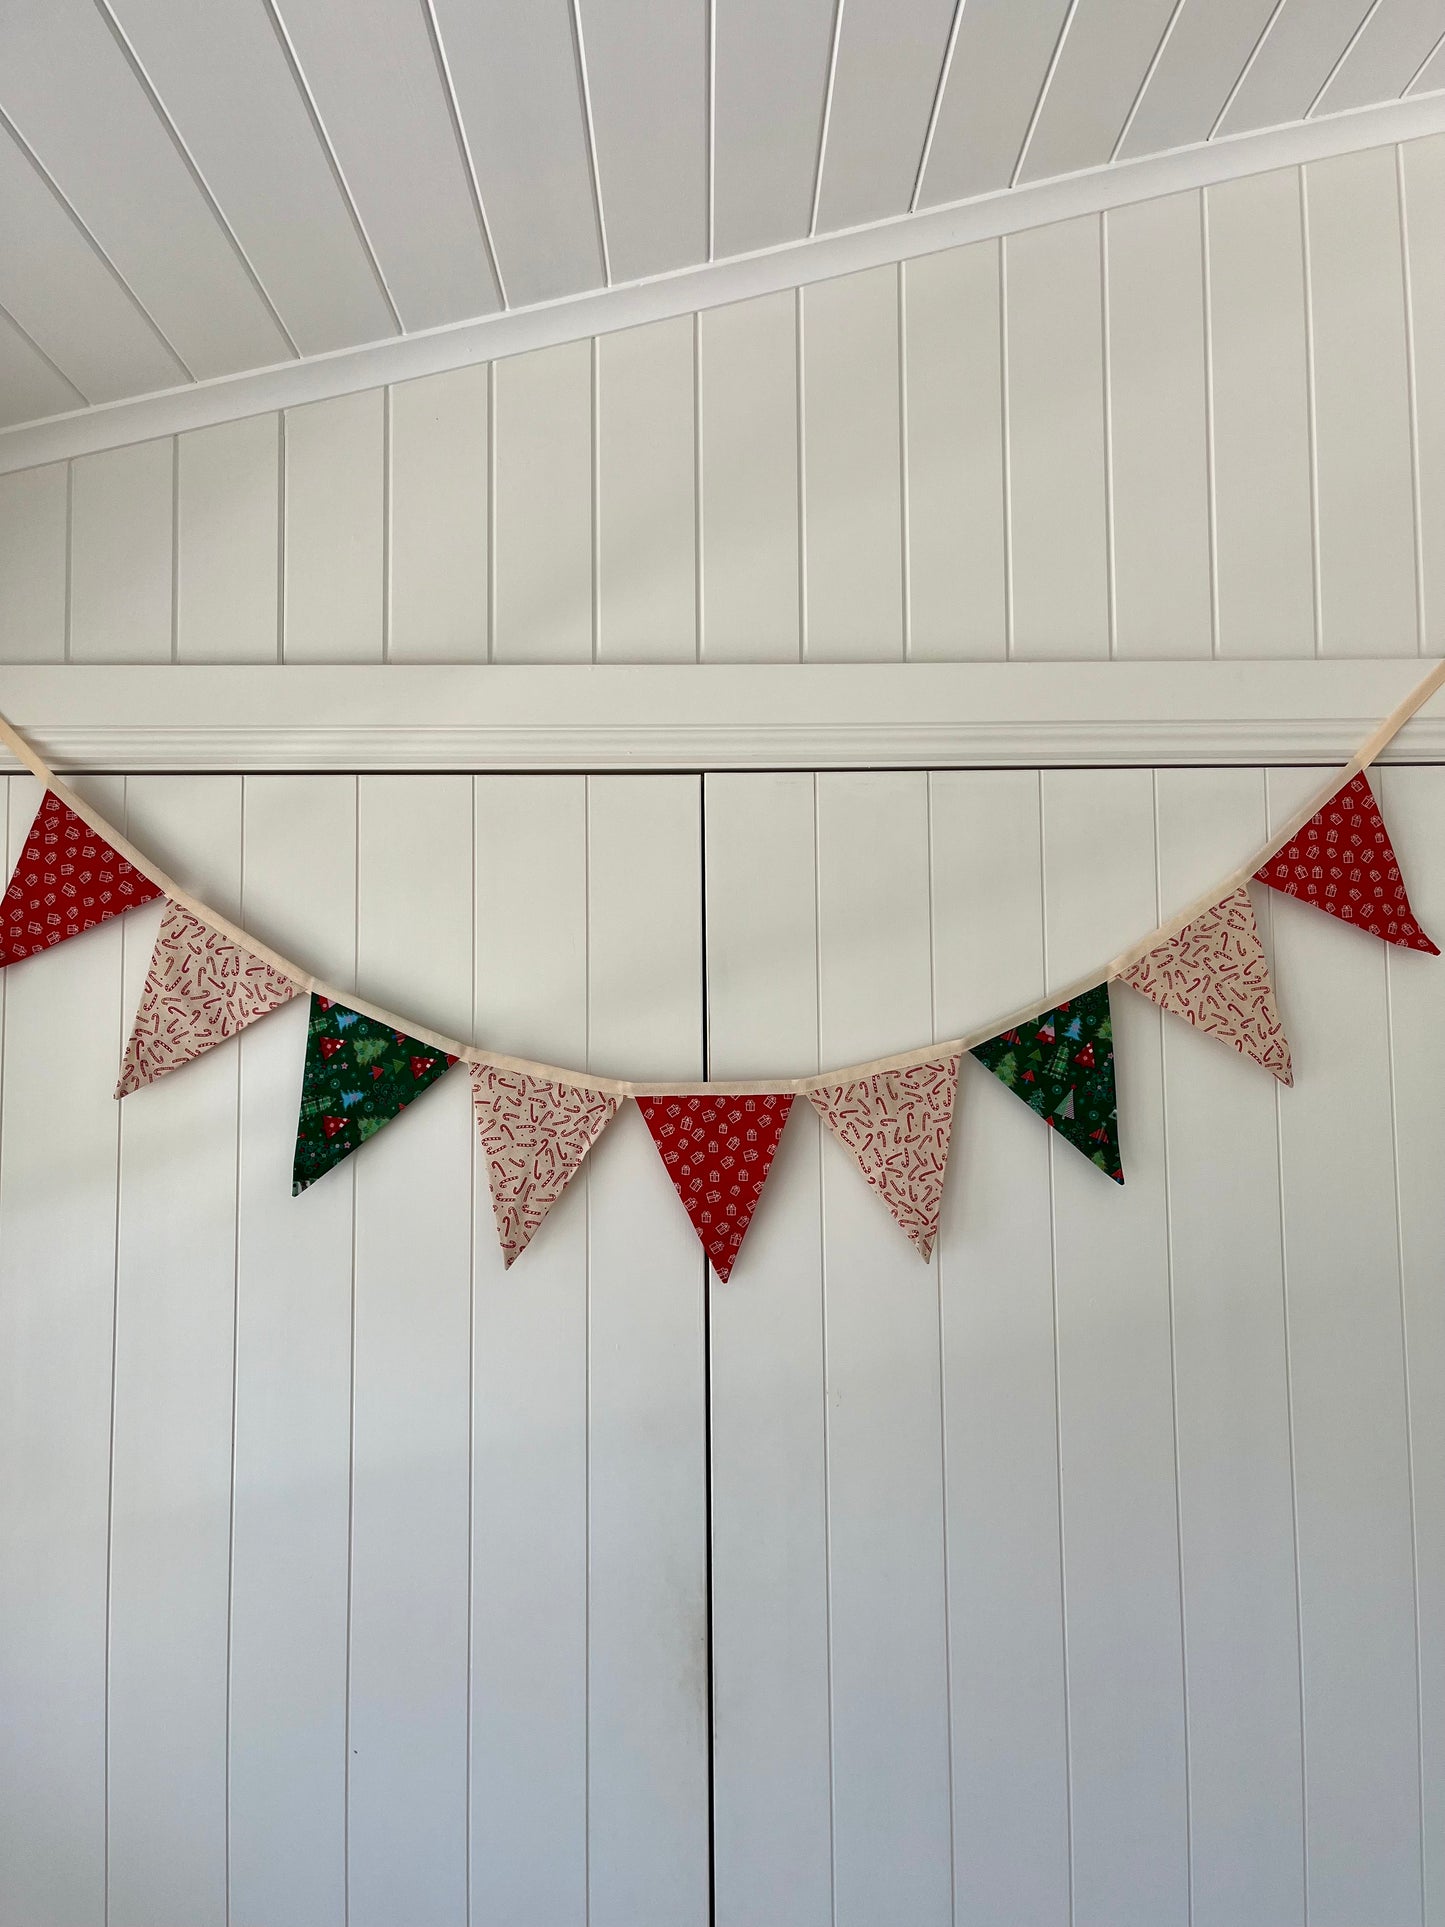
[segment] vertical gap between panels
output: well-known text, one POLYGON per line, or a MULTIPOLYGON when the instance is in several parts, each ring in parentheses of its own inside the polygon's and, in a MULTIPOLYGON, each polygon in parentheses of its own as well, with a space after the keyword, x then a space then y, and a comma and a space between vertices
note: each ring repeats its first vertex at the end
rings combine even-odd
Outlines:
POLYGON ((1204 403, 1207 531, 1210 611, 1211 656, 1217 659, 1220 654, 1220 626, 1215 401, 1213 359, 1212 279, 1208 189, 1200 189, 1199 195, 1202 298, 1202 334, 1204 373, 1204 403))
POLYGON ((908 424, 907 263, 899 262, 896 268, 896 324, 899 498, 900 592, 901 652, 904 662, 912 657, 910 574, 910 501, 908 424))
POLYGON ((1100 307, 1103 458, 1107 655, 1111 660, 1118 655, 1117 617, 1117 585, 1114 498, 1111 350, 1111 320, 1109 274, 1109 220, 1107 212, 1101 212, 1098 218, 1099 298, 1100 307))
POLYGON ((382 388, 382 445, 381 458, 382 474, 381 583, 381 658, 384 663, 390 661, 392 624, 393 506, 392 460, 393 434, 393 390, 391 384, 382 388))
MULTIPOLYGON (((104 1919, 108 1922, 110 1913, 111 1671, 113 1616, 115 1469, 120 1265, 121 1185, 123 1157, 124 1106, 118 1104, 116 1119, 112 1239, 112 1284, 106 1523, 105 1624, 103 1738, 103 1840, 102 1847, 104 1919)), ((119 1007, 118 1041, 122 1055, 125 1047, 124 1011, 125 937, 123 925, 118 938, 119 1007)), ((119 814, 122 827, 128 834, 127 780, 122 777, 119 814)))
POLYGON ((692 318, 692 356, 694 537, 694 660, 700 663, 704 658, 704 543, 702 382, 703 376, 703 345, 701 312, 695 312, 692 318))
POLYGON ((600 430, 600 341, 594 334, 589 343, 589 481, 590 503, 590 644, 591 662, 596 663, 600 657, 602 575, 600 557, 601 521, 600 430))
POLYGON ((277 569, 275 657, 278 664, 285 660, 286 582, 288 561, 287 548, 287 413, 282 409, 277 411, 277 522, 276 539, 277 569))
MULTIPOLYGON (((466 1738, 464 1835, 465 1843, 464 1885, 467 1922, 472 1921, 474 1684, 475 1568, 475 1465, 477 1234, 477 1172, 479 1140, 471 1098, 471 1066, 466 1067, 469 1146, 470 1206, 468 1228, 468 1315, 467 1481, 466 1690, 465 1724, 466 1738)), ((469 1038, 474 1041, 478 1038, 479 929, 478 876, 478 778, 474 772, 467 781, 471 839, 471 985, 469 1038)))
POLYGON ((73 525, 74 461, 67 461, 66 468, 64 569, 65 573, 64 590, 62 660, 68 663, 71 659, 73 585, 73 525))
POLYGON ((487 396, 486 497, 486 526, 484 535, 486 554, 486 600, 484 646, 484 660, 488 663, 495 661, 497 598, 497 362, 488 361, 486 373, 487 396))
MULTIPOLYGON (((706 1720, 707 1885, 709 1922, 716 1921, 717 1890, 715 1753, 716 1749, 713 1537, 714 1533, 713 1479, 713 1393, 711 1344, 712 1274, 706 1251, 701 1249, 702 1286, 703 1444, 706 1720)), ((704 1080, 711 1076, 710 997, 710 960, 708 918, 707 831, 708 777, 698 774, 698 807, 701 1073, 704 1080)))
POLYGON ((1304 164, 1297 168, 1300 240, 1303 284, 1303 311, 1306 377, 1308 456, 1310 499, 1312 590, 1313 600, 1313 653, 1317 658, 1323 654, 1322 580, 1320 528, 1317 399, 1312 273, 1309 224, 1308 174, 1304 164))
MULTIPOLYGON (((836 1780, 834 1754, 834 1702, 835 1698, 831 1542, 831 1479, 829 1405, 827 1188, 827 1130, 819 1123, 816 1130, 818 1153, 818 1272, 823 1464, 823 1514, 825 1561, 825 1617, 828 1759, 828 1800, 830 1867, 830 1917, 836 1925, 837 1883, 836 1826, 836 1780)), ((815 982, 815 1070, 822 1067, 823 995, 821 893, 821 832, 818 773, 812 773, 814 882, 813 889, 815 982)))
POLYGON ((170 585, 170 633, 169 656, 173 663, 179 661, 180 519, 180 435, 175 435, 171 441, 171 491, 170 514, 171 550, 170 585))
POLYGON ((999 291, 998 300, 1002 515, 1003 523, 1004 653, 1006 659, 1012 659, 1014 652, 1014 565, 1011 502, 1011 445, 1009 391, 1009 352, 1007 291, 1008 249, 1007 236, 996 241, 999 291))
MULTIPOLYGON (((356 1454, 357 1216, 357 1189, 355 1159, 350 1161, 350 1249, 347 1502, 347 1559, 345 1615, 344 1716, 343 1908, 346 1921, 350 1918, 351 1743, 356 1454)), ((359 776, 353 776, 353 988, 359 980, 361 826, 359 776)))
MULTIPOLYGON (((593 1286, 592 1246, 593 1232, 591 1166, 585 1159, 581 1175, 585 1186, 585 1259, 583 1332, 584 1352, 584 1408, 583 1725, 583 1808, 584 1909, 590 1921, 591 1875, 591 1493, 592 1290, 593 1286)), ((591 887, 592 883, 591 776, 581 776, 583 867, 584 1063, 591 1069, 591 887)))
POLYGON ((1421 469, 1419 450, 1419 417, 1414 294, 1410 255, 1409 206, 1402 144, 1395 145, 1394 155, 1401 263, 1407 403, 1410 449, 1417 654, 1427 654, 1427 643, 1421 469))
POLYGON ((794 290, 796 469, 797 507, 798 633, 798 660, 805 661, 808 655, 806 450, 804 289, 800 286, 794 290))
MULTIPOLYGON (((236 1039, 235 1094, 236 1143, 233 1183, 232 1326, 228 1548, 226 1621, 225 1695, 224 1836, 226 1922, 231 1920, 232 1878, 232 1752, 237 1453, 241 1263, 241 1210, 244 1127, 244 1064, 246 1044, 244 1034, 236 1039)), ((244 930, 245 921, 247 777, 239 776, 239 845, 237 921, 244 930)))

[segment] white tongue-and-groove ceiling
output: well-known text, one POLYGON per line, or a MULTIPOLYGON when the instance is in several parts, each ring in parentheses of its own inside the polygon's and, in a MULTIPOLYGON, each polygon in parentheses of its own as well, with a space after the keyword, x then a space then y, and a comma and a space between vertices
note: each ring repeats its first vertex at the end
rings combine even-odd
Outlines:
MULTIPOLYGON (((4 0, 0 7, 0 427, 31 423, 579 297, 852 230, 1167 152, 1327 119, 1445 89, 1445 0, 329 0, 4 0)), ((677 306, 698 305, 684 274, 677 306)))

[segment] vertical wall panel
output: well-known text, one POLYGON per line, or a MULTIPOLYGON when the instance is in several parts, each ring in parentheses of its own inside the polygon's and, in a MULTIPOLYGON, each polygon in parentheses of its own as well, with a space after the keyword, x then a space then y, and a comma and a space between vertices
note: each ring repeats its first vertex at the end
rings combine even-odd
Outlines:
POLYGON ((387 659, 395 661, 485 661, 488 644, 489 451, 488 426, 488 367, 480 364, 401 384, 390 389, 387 659))
POLYGON ((810 661, 889 660, 902 655, 900 416, 898 372, 898 269, 886 266, 809 287, 801 291, 805 606, 804 654, 810 661))
MULTIPOLYGON (((832 1680, 835 1919, 839 1927, 864 1927, 891 1916, 929 1927, 952 1919, 947 1644, 943 1581, 941 1393, 938 1345, 938 1271, 925 1267, 836 1140, 827 1138, 823 1156, 823 1245, 832 1680)), ((848 1064, 928 1037, 932 1023, 926 775, 841 774, 818 777, 819 1054, 825 1064, 848 1064)))
POLYGON ((1305 172, 1317 449, 1321 648, 1323 653, 1353 656, 1410 654, 1418 647, 1410 412, 1406 362, 1403 264, 1394 150, 1379 148, 1309 165, 1305 172))
POLYGON ((1421 646, 1430 654, 1445 654, 1445 253, 1438 241, 1445 228, 1445 134, 1401 146, 1407 262, 1411 308, 1411 348, 1415 406, 1424 627, 1421 646))
POLYGON ((1104 375, 1099 217, 1089 216, 1004 239, 1007 443, 1012 601, 1011 653, 1020 657, 1082 658, 1109 654, 1110 634, 1105 473, 1104 375))
POLYGON ((903 265, 909 656, 923 661, 1002 657, 1006 648, 1001 327, 999 275, 1000 243, 990 242, 926 256, 903 265))
POLYGON ((701 653, 705 660, 795 660, 799 653, 797 302, 791 290, 707 311, 699 317, 701 653))
POLYGON ((280 529, 279 524, 279 417, 273 413, 194 431, 177 438, 177 659, 185 662, 274 662, 278 655, 280 529))
MULTIPOLYGON (((1168 1242, 1158 1011, 1120 991, 1112 994, 1125 1185, 1122 1191, 1061 1137, 1052 1142, 1052 1199, 1057 1269, 1059 1406, 1070 1751, 1072 1773, 1073 1915, 1080 1927, 1182 1927, 1188 1916, 1189 1870, 1168 1242)), ((1066 982, 1107 959, 1157 920, 1152 782, 1147 771, 1045 773, 1042 807, 1047 974, 1066 982)))
POLYGON ((60 661, 66 648, 68 469, 64 462, 0 477, 0 662, 60 661))
MULTIPOLYGON (((580 1927, 587 1919, 587 1170, 574 1179, 513 1270, 503 1268, 485 1162, 478 1145, 475 1190, 471 1772, 471 1902, 474 1921, 531 1920, 580 1927)), ((585 777, 485 778, 476 781, 476 1033, 497 1049, 580 1067, 587 1062, 587 845, 585 777)))
POLYGON ((697 655, 697 629, 694 399, 695 395, 694 320, 683 315, 598 339, 596 377, 597 654, 600 661, 693 661, 697 655))
MULTIPOLYGON (((704 1256, 636 1107, 628 1104, 592 1154, 589 1188, 589 1870, 591 1927, 631 1927, 647 1919, 698 1927, 708 1919, 708 1670, 704 1477, 704 1256)), ((589 1043, 595 1069, 696 1078, 702 1057, 699 781, 694 778, 610 778, 589 780, 589 1043)))
MULTIPOLYGON (((227 1917, 227 1727, 237 1143, 237 1055, 227 1048, 209 1053, 161 1085, 126 1098, 121 1130, 117 1234, 108 1701, 109 1922, 115 1927, 223 1927, 227 1917)), ((241 783, 239 777, 135 778, 128 780, 126 827, 181 882, 228 912, 238 905, 241 856, 241 783)), ((123 919, 124 1012, 135 1010, 150 960, 160 908, 148 905, 123 919)))
MULTIPOLYGON (((118 1109, 110 1094, 123 1040, 119 921, 3 973, 5 1130, 0 1138, 0 1624, 0 1702, 0 1917, 36 1927, 103 1927, 106 1915, 105 1855, 107 1583, 118 1109)), ((28 777, 9 778, 9 855, 18 856, 40 800, 40 787, 28 777)), ((101 808, 122 809, 123 783, 103 780, 80 785, 101 808)))
MULTIPOLYGON (((1049 1136, 1036 1117, 983 1068, 965 1060, 939 1247, 944 1417, 956 1908, 959 1920, 1064 1922, 1069 1913, 1069 1803, 1056 1412, 1054 1265, 1048 1199, 1049 1136)), ((1031 772, 937 772, 930 778, 933 917, 938 1031, 948 1036, 968 1032, 1044 989, 1038 774, 1031 772)))
POLYGON ((1116 649, 1121 657, 1162 658, 1208 656, 1212 647, 1211 539, 1206 440, 1206 394, 1201 206, 1198 194, 1170 196, 1111 211, 1105 217, 1116 649))
MULTIPOLYGON (((801 1098, 794 1105, 749 1237, 728 1285, 710 1293, 715 1857, 718 1923, 730 1927, 784 1918, 794 1927, 832 1927, 832 1871, 829 1760, 829 1647, 818 1121, 801 1098)), ((806 773, 709 777, 705 784, 710 1075, 750 1077, 816 1068, 817 1001, 814 779, 806 773)))
POLYGON ((591 344, 583 340, 499 361, 494 374, 495 441, 493 587, 493 655, 497 661, 573 661, 590 659, 593 652, 592 417, 591 344))
POLYGON ((384 440, 384 390, 371 390, 288 410, 285 415, 284 653, 288 661, 365 662, 380 659, 382 648, 384 440))
MULTIPOLYGON (((346 1173, 294 1200, 289 1193, 309 999, 304 996, 246 1032, 240 1042, 241 1153, 238 1176, 236 1361, 230 1711, 229 1864, 232 1919, 263 1921, 270 1927, 343 1927, 346 1889, 347 1625, 349 1586, 353 1188, 346 1173)), ((353 777, 258 777, 244 782, 244 925, 340 986, 352 984, 355 970, 356 783, 353 777)))
MULTIPOLYGON (((1301 1927, 1304 1915, 1299 1656, 1276 1121, 1278 1108, 1298 1098, 1219 1041, 1167 1016, 1162 1027, 1179 1452, 1181 1560, 1189 1730, 1191 1851, 1194 1927, 1229 1927, 1248 1919, 1301 1927)), ((1258 771, 1169 770, 1157 776, 1160 907, 1166 917, 1226 873, 1266 839, 1264 785, 1258 771)), ((1329 1043, 1293 1027, 1293 980, 1281 977, 1277 985, 1301 1077, 1329 1043)), ((1269 938, 1272 892, 1252 892, 1265 943, 1269 938)))
POLYGON ((162 439, 83 457, 72 463, 71 583, 71 655, 75 661, 153 662, 170 660, 172 653, 173 536, 175 445, 162 439))
MULTIPOLYGON (((1365 1918, 1416 1920, 1421 1915, 1417 1697, 1408 1443, 1402 1363, 1400 1260, 1392 1118, 1385 946, 1343 927, 1320 932, 1321 912, 1277 899, 1273 920, 1276 961, 1298 1035, 1314 1042, 1289 1103, 1281 1105, 1281 1182, 1298 1529, 1309 1917, 1313 1927, 1346 1927, 1365 1918)), ((1270 822, 1277 822, 1317 786, 1319 771, 1270 772, 1270 822)))
POLYGON ((1314 652, 1311 462, 1304 281, 1297 171, 1251 177, 1206 190, 1216 533, 1219 652, 1227 656, 1305 656, 1314 652))
MULTIPOLYGON (((420 1927, 459 1927, 466 1914, 469 1458, 472 1165, 468 1080, 455 1069, 386 1128, 385 1142, 357 1156, 349 1698, 349 1927, 389 1927, 402 1917, 420 1927)), ((357 977, 374 998, 462 1037, 471 1032, 473 995, 472 788, 467 778, 363 777, 358 784, 357 977)), ((321 1181, 346 1186, 354 1174, 343 1169, 321 1181)))

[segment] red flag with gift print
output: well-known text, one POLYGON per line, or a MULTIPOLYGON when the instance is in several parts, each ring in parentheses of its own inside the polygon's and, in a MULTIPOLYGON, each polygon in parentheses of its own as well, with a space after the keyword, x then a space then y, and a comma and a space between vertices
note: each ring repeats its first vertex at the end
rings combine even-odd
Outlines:
POLYGON ((671 1178, 716 1273, 726 1282, 756 1207, 793 1100, 791 1094, 638 1097, 637 1102, 671 1178))
POLYGON ((1438 948, 1417 924, 1376 799, 1362 771, 1350 781, 1255 873, 1255 880, 1309 903, 1390 943, 1438 955, 1438 948))
POLYGON ((138 870, 53 793, 47 789, 0 906, 0 969, 92 928, 111 917, 163 895, 161 889, 138 870))

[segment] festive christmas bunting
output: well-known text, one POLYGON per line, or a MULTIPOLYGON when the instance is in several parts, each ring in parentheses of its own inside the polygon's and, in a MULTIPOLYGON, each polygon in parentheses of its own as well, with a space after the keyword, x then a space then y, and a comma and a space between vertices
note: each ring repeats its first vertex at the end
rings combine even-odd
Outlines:
POLYGON ((1119 1153, 1113 1043, 1107 984, 1100 984, 974 1048, 972 1054, 1082 1153, 1119 1184, 1124 1182, 1119 1153))
POLYGON ((293 1195, 298 1195, 386 1125, 458 1060, 416 1039, 313 992, 309 1020, 293 1172, 293 1195))
POLYGON ((955 1052, 913 1067, 880 1071, 874 1075, 809 1090, 812 1103, 923 1257, 929 1260, 937 1233, 957 1089, 960 1055, 955 1052))
POLYGON ((243 950, 176 903, 167 902, 115 1092, 119 1099, 220 1044, 298 994, 298 986, 260 959, 243 950))
POLYGON ((1438 956, 1438 948, 1416 922, 1380 811, 1364 772, 1357 774, 1254 874, 1257 881, 1309 903, 1388 942, 1438 956))
POLYGON ((160 896, 162 892, 50 790, 46 791, 0 906, 0 969, 90 929, 111 917, 160 896))
POLYGON ((662 1159, 716 1273, 727 1281, 759 1199, 793 1100, 790 1094, 639 1097, 637 1101, 662 1159))
POLYGON ((1289 1049, 1282 1027, 1248 889, 1242 885, 1190 922, 1176 936, 1153 949, 1123 972, 1120 980, 1169 1011, 1210 1033, 1271 1072, 1286 1085, 1293 1083, 1289 1049))
POLYGON ((621 1097, 482 1065, 471 1066, 475 1115, 487 1159, 495 1219, 506 1268, 520 1255, 621 1104, 621 1097))

